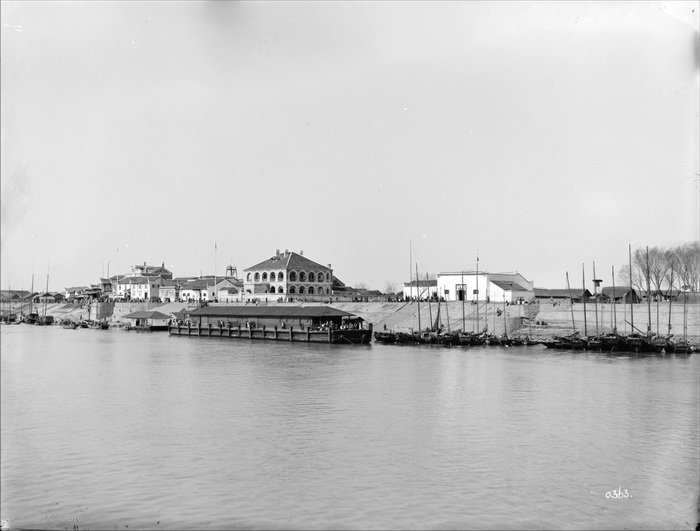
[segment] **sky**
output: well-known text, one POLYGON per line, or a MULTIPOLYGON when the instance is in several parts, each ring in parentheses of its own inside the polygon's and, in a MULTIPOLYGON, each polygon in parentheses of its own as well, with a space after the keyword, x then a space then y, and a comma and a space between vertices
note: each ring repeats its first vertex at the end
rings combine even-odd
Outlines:
POLYGON ((564 288, 568 272, 574 284, 596 264, 598 278, 610 285, 611 269, 627 264, 628 247, 673 247, 700 239, 698 2, 339 2, 146 2, 2 1, 1 8, 1 286, 6 289, 43 289, 48 276, 49 291, 98 283, 100 277, 128 272, 135 264, 165 264, 176 276, 223 275, 228 264, 241 271, 287 248, 332 268, 346 285, 400 289, 411 275, 475 269, 492 272, 519 272, 537 287, 564 288))

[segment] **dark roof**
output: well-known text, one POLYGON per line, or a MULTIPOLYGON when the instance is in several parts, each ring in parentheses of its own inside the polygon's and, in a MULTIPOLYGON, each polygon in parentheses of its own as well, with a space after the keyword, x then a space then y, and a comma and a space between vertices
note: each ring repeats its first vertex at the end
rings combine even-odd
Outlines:
POLYGON ((584 293, 582 289, 554 289, 534 288, 535 296, 538 297, 569 298, 570 296, 574 298, 579 298, 585 293, 586 298, 591 296, 590 290, 586 289, 584 293))
POLYGON ((119 279, 118 283, 122 285, 129 284, 148 284, 150 280, 146 277, 140 276, 142 277, 123 277, 119 279))
POLYGON ((276 269, 290 270, 297 269, 314 269, 321 268, 326 270, 330 269, 295 252, 291 251, 276 255, 264 261, 243 270, 246 271, 254 271, 276 269))
POLYGON ((136 311, 124 316, 124 318, 137 319, 137 318, 146 319, 168 319, 171 317, 167 315, 155 310, 149 310, 147 311, 136 311))
POLYGON ((631 292, 635 292, 636 293, 634 289, 631 289, 627 286, 616 286, 614 287, 610 286, 602 287, 600 293, 609 297, 623 297, 627 294, 631 292))
POLYGON ((193 316, 234 317, 257 317, 262 318, 266 317, 277 318, 314 318, 351 317, 353 314, 328 306, 268 306, 243 305, 239 306, 207 306, 188 312, 193 316))
POLYGON ((491 283, 506 291, 528 291, 528 289, 515 282, 510 281, 496 280, 492 280, 491 283))
POLYGON ((207 289, 208 285, 206 279, 201 279, 195 280, 186 281, 181 284, 181 290, 196 290, 207 289))

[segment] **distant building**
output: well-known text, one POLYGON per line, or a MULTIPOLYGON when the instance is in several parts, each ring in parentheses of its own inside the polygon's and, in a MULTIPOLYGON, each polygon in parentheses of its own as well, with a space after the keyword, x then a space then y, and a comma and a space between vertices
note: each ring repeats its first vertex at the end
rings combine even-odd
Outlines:
POLYGON ((476 271, 461 271, 457 272, 443 272, 437 274, 437 288, 439 296, 448 301, 471 301, 514 302, 520 299, 528 301, 535 297, 533 282, 528 280, 520 273, 491 273, 479 271, 477 275, 476 271))
POLYGON ((142 265, 138 265, 132 266, 132 272, 126 276, 133 276, 160 277, 165 280, 172 280, 173 274, 165 267, 163 262, 161 266, 149 266, 145 261, 142 265))
POLYGON ((636 291, 628 287, 620 286, 607 286, 602 288, 599 294, 599 300, 604 301, 610 301, 630 303, 638 303, 642 301, 636 291))
POLYGON ((592 295, 588 289, 583 290, 579 288, 578 290, 574 289, 569 290, 568 288, 562 289, 553 289, 535 288, 534 290, 536 299, 544 301, 550 300, 555 302, 572 300, 574 302, 583 302, 583 299, 587 301, 592 299, 592 295))
POLYGON ((282 254, 278 249, 272 257, 244 270, 244 294, 247 299, 259 299, 276 300, 281 296, 287 298, 320 300, 327 299, 332 293, 333 271, 330 264, 324 266, 303 256, 303 250, 299 253, 286 250, 282 254))

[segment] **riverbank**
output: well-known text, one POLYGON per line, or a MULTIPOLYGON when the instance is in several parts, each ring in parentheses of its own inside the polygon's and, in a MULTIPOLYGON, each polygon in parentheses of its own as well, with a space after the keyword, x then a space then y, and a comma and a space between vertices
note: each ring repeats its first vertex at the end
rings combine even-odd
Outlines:
MULTIPOLYGON (((575 330, 591 335, 611 331, 616 323, 618 332, 629 333, 633 332, 632 323, 637 331, 646 332, 650 313, 647 304, 600 304, 596 306, 587 302, 585 309, 582 303, 571 304, 567 301, 505 306, 501 303, 463 304, 459 302, 442 303, 390 302, 343 302, 331 303, 332 307, 357 315, 373 325, 374 330, 409 331, 429 327, 437 322, 452 331, 458 330, 477 331, 487 327, 490 332, 497 334, 507 333, 511 336, 519 334, 541 339, 548 339, 556 335, 568 334, 575 330)), ((88 307, 77 304, 48 304, 45 311, 58 322, 62 319, 85 320, 98 320, 105 319, 113 325, 126 324, 124 316, 132 312, 156 309, 169 316, 182 310, 195 309, 198 304, 178 303, 145 303, 94 303, 88 307)), ((694 302, 687 305, 686 324, 687 336, 694 345, 700 343, 700 303, 694 302)), ((651 307, 651 330, 665 336, 668 332, 669 310, 667 302, 658 306, 654 302, 651 307)), ((670 308, 671 333, 676 337, 682 337, 684 332, 684 319, 683 304, 677 303, 670 308)), ((17 313, 29 314, 29 305, 12 308, 17 313)), ((286 306, 310 306, 319 303, 280 303, 286 306)), ((44 314, 44 307, 38 309, 40 314, 44 314)))

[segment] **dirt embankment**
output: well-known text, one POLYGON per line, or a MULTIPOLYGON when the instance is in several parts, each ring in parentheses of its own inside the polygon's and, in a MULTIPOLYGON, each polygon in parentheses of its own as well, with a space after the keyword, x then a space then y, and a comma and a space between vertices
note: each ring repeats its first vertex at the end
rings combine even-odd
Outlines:
POLYGON ((373 324, 375 330, 405 331, 418 328, 418 309, 420 305, 420 328, 428 327, 437 321, 452 330, 463 329, 467 331, 481 330, 487 325, 489 331, 500 334, 506 331, 510 335, 520 334, 546 338, 551 336, 571 333, 574 328, 582 333, 586 332, 590 335, 611 331, 616 326, 619 333, 629 333, 634 330, 646 332, 651 313, 651 330, 658 333, 668 335, 669 313, 672 333, 676 338, 684 335, 684 321, 687 336, 696 343, 700 338, 700 303, 688 304, 684 315, 683 304, 673 304, 669 311, 668 303, 652 304, 650 313, 647 304, 623 305, 600 304, 596 306, 587 302, 585 310, 583 303, 545 303, 502 306, 497 303, 479 303, 477 317, 477 305, 468 303, 463 306, 461 302, 441 303, 439 309, 437 303, 386 303, 376 302, 372 303, 333 303, 334 307, 360 316, 373 324))

